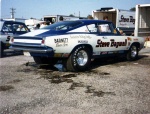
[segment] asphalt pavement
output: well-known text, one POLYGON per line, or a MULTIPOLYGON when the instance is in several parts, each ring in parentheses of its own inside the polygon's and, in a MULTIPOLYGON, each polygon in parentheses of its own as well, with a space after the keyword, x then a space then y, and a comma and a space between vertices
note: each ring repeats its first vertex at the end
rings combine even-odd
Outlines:
POLYGON ((0 80, 0 114, 150 114, 150 48, 143 48, 139 53, 139 60, 129 62, 121 59, 117 61, 110 60, 100 61, 93 65, 91 70, 84 72, 62 72, 55 70, 50 69, 48 66, 42 67, 37 66, 34 62, 33 58, 24 56, 16 53, 13 56, 13 52, 7 52, 6 57, 0 59, 0 73, 1 71, 0 80))
POLYGON ((146 47, 148 48, 143 48, 139 53, 143 54, 146 53, 150 53, 150 47, 146 47))

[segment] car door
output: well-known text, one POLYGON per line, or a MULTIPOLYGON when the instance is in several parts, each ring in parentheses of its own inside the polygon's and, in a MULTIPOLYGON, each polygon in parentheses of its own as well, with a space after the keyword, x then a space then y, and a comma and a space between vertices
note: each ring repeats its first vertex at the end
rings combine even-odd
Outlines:
POLYGON ((99 23, 98 26, 99 33, 98 34, 97 47, 100 47, 100 51, 103 52, 108 52, 112 53, 117 51, 124 50, 127 48, 127 37, 125 36, 120 35, 119 33, 114 27, 112 23, 99 23))
POLYGON ((7 45, 9 41, 9 36, 13 36, 13 32, 12 25, 11 23, 7 23, 7 22, 6 20, 3 24, 1 31, 1 38, 2 42, 6 44, 7 45))

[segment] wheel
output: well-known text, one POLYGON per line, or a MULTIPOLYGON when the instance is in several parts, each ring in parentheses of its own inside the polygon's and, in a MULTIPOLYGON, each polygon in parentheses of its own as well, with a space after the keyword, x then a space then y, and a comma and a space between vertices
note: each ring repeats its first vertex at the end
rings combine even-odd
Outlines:
POLYGON ((1 59, 4 55, 4 45, 1 41, 0 46, 0 57, 1 59))
POLYGON ((80 46, 78 47, 74 50, 66 61, 65 65, 64 65, 67 71, 84 71, 88 69, 91 62, 91 58, 92 54, 90 49, 84 46, 80 46))
POLYGON ((136 45, 132 45, 129 50, 127 54, 127 60, 132 61, 137 59, 138 57, 138 47, 136 45))
POLYGON ((38 57, 34 56, 33 58, 35 62, 35 63, 40 64, 47 64, 52 65, 52 66, 56 64, 58 60, 55 58, 42 57, 38 57))

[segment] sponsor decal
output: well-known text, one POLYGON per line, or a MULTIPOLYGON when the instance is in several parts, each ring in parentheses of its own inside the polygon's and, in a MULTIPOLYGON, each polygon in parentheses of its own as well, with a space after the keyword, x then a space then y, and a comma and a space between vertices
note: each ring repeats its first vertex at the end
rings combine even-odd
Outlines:
POLYGON ((104 42, 99 39, 98 38, 96 47, 114 47, 118 48, 120 46, 126 46, 127 44, 127 40, 126 38, 124 42, 117 42, 113 39, 110 40, 110 42, 104 42))
POLYGON ((124 15, 121 15, 121 20, 118 21, 121 22, 129 22, 135 24, 135 18, 134 20, 133 16, 129 16, 129 18, 125 18, 124 15))
POLYGON ((97 42, 96 48, 97 47, 109 47, 110 43, 111 42, 104 42, 100 40, 102 39, 98 39, 97 42))
POLYGON ((108 54, 115 54, 120 53, 124 53, 124 51, 122 50, 120 51, 109 51, 108 54))
POLYGON ((56 38, 58 39, 54 39, 55 44, 56 42, 56 47, 63 47, 68 46, 68 38, 56 38))
POLYGON ((56 53, 55 52, 54 57, 61 57, 62 55, 62 53, 56 53))
POLYGON ((127 38, 128 41, 132 41, 132 38, 128 37, 127 38))
POLYGON ((88 43, 88 41, 86 40, 79 40, 78 43, 88 43))
POLYGON ((120 51, 118 52, 120 53, 124 53, 124 51, 122 50, 120 51))
POLYGON ((136 38, 132 40, 137 41, 139 40, 136 38))
POLYGON ((100 55, 100 54, 99 50, 98 52, 93 52, 93 55, 100 55))
POLYGON ((56 47, 65 47, 69 45, 65 43, 60 44, 58 43, 57 42, 56 47))
POLYGON ((76 39, 77 38, 89 39, 93 38, 89 35, 70 35, 70 39, 71 38, 75 39, 74 38, 76 39))
POLYGON ((101 52, 101 55, 108 54, 108 52, 101 52))
POLYGON ((111 41, 111 47, 115 47, 118 48, 118 46, 126 46, 127 44, 127 39, 125 39, 125 42, 115 42, 115 40, 113 39, 109 40, 111 41))
POLYGON ((109 51, 108 54, 113 54, 115 52, 109 51))
POLYGON ((54 39, 54 42, 57 43, 64 43, 68 42, 68 38, 57 38, 59 39, 54 39))

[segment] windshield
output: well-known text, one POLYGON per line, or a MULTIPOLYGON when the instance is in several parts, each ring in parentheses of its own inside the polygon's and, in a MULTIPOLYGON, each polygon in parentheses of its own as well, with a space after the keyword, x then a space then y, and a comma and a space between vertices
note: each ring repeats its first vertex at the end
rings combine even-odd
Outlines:
POLYGON ((41 29, 45 29, 56 30, 57 31, 70 29, 79 25, 83 23, 79 21, 64 21, 62 22, 58 22, 50 25, 43 28, 41 29))

